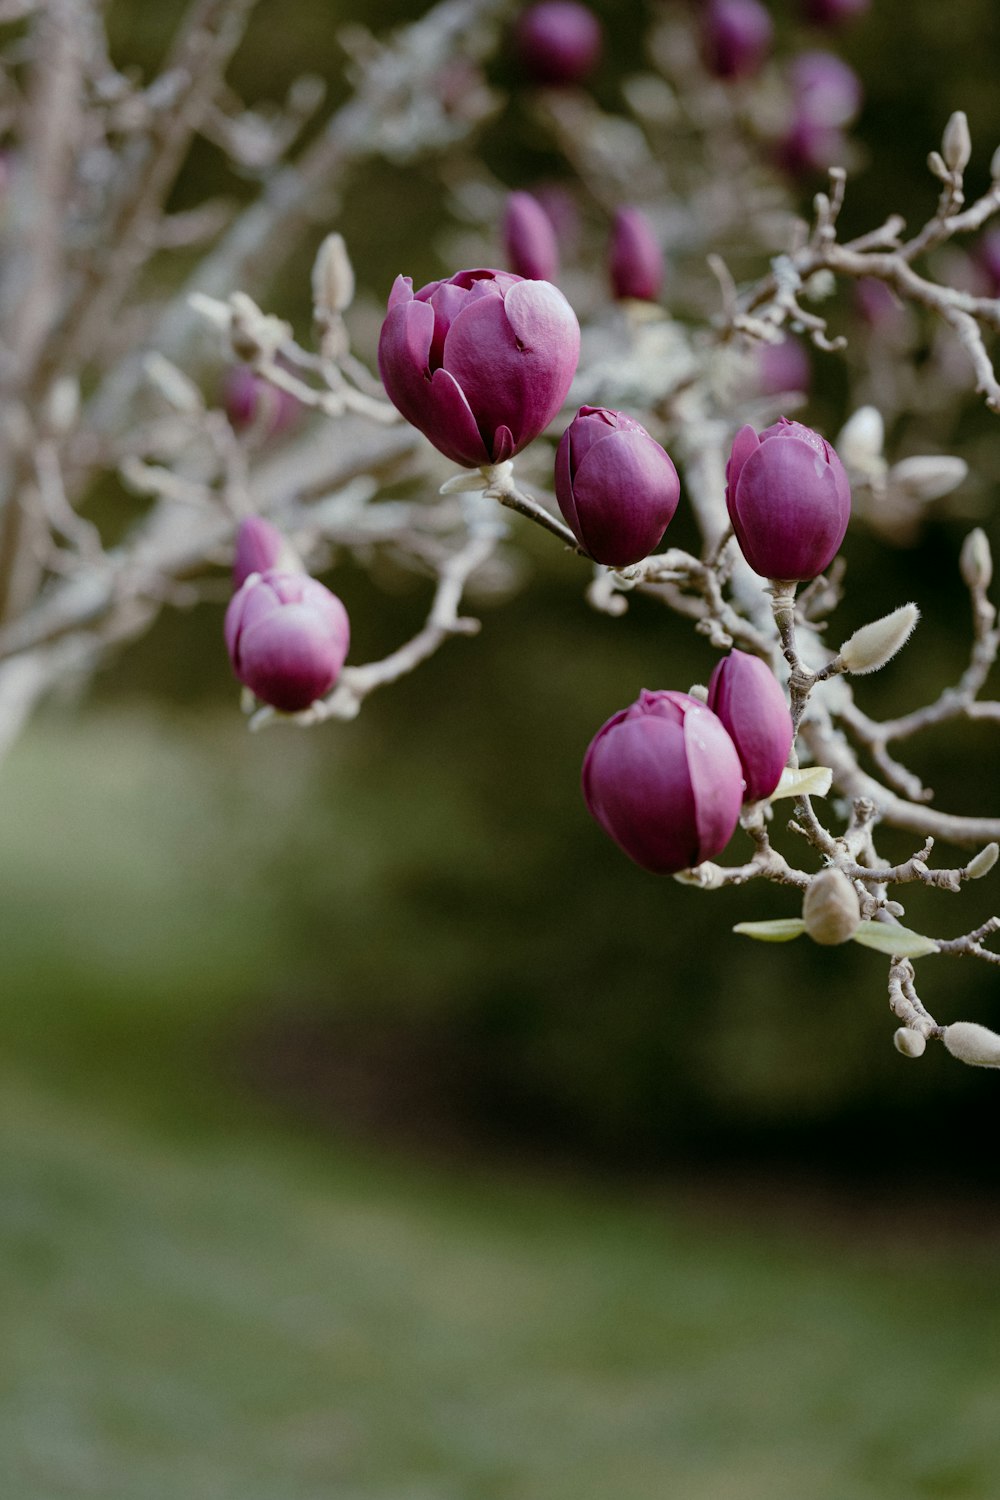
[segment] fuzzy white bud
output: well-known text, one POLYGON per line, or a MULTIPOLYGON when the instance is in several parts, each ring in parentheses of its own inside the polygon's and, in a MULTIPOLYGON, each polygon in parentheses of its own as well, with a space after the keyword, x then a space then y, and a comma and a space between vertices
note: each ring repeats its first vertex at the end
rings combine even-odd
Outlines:
POLYGON ((1000 854, 1000 845, 996 842, 991 842, 969 861, 965 869, 966 876, 970 879, 981 879, 992 870, 995 865, 1000 854))
POLYGON ((883 417, 874 406, 866 405, 857 409, 844 425, 835 443, 836 451, 846 466, 868 474, 874 468, 884 468, 882 461, 885 432, 883 417))
POLYGON ((979 1024, 966 1022, 957 1022, 944 1028, 943 1035, 944 1045, 951 1055, 970 1065, 986 1067, 1000 1067, 1000 1035, 979 1024))
POLYGON ((923 1034, 910 1027, 899 1027, 894 1034, 893 1041, 896 1048, 903 1056, 910 1058, 917 1058, 923 1055, 926 1049, 926 1039, 923 1034))
POLYGON ((350 305, 354 297, 355 279, 353 268, 342 235, 335 232, 326 236, 319 249, 312 269, 312 291, 314 309, 318 322, 342 314, 350 305))
POLYGON ((967 118, 963 111, 955 111, 951 116, 944 130, 942 141, 942 156, 948 168, 954 173, 962 173, 971 159, 972 143, 967 118))
POLYGON ((905 644, 920 618, 920 612, 916 604, 910 602, 878 620, 860 628, 840 647, 839 655, 847 671, 857 674, 869 673, 883 667, 905 644))
POLYGON ((706 686, 702 684, 694 684, 689 687, 688 692, 689 696, 695 697, 701 701, 707 703, 708 699, 708 690, 706 686))
POLYGON ((993 565, 990 545, 986 533, 978 526, 968 533, 963 543, 960 555, 960 569, 963 580, 968 588, 974 590, 987 589, 992 581, 993 565))
POLYGON ((925 503, 938 499, 954 490, 967 477, 968 464, 959 457, 947 455, 922 455, 904 459, 893 465, 888 474, 889 482, 899 488, 912 499, 925 503))
POLYGON ((806 932, 819 945, 834 945, 844 943, 852 937, 857 929, 861 918, 859 899, 851 880, 837 867, 828 867, 815 875, 806 890, 803 902, 802 915, 806 932))

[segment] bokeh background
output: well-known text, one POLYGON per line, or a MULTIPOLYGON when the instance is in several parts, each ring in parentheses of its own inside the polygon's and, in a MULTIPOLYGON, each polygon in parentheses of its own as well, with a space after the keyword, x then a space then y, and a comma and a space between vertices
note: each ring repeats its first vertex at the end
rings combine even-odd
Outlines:
MULTIPOLYGON (((247 735, 221 644, 221 604, 170 615, 104 671, 87 701, 50 704, 1 769, 0 1242, 0 1492, 20 1500, 466 1500, 653 1500, 903 1500, 994 1495, 1000 1440, 996 1080, 932 1050, 917 1064, 893 1052, 882 961, 864 950, 765 949, 730 935, 735 920, 792 913, 781 889, 704 895, 635 870, 587 819, 577 787, 581 754, 596 727, 643 688, 704 682, 714 660, 706 644, 642 599, 618 622, 587 609, 576 564, 540 538, 526 538, 521 593, 410 678, 371 699, 356 724, 247 735)), ((969 177, 983 187, 1000 130, 1000 21, 990 0, 879 0, 838 47, 864 78, 863 158, 844 213, 849 232, 900 208, 917 224, 935 199, 923 162, 953 108, 967 109, 977 145, 969 177)), ((848 539, 849 595, 836 620, 844 638, 855 625, 913 597, 925 610, 917 638, 860 700, 878 710, 912 707, 958 676, 968 645, 956 554, 973 521, 996 542, 996 424, 970 399, 954 431, 933 435, 976 466, 964 499, 931 515, 916 547, 889 549, 860 532, 848 539)), ((362 299, 382 299, 395 273, 444 274, 445 206, 430 171, 366 171, 337 218, 359 269, 362 299)), ((232 80, 249 97, 277 97, 307 67, 343 97, 337 27, 352 18, 377 28, 418 15, 414 1, 263 0, 232 80)), ((385 566, 368 575, 342 562, 329 577, 353 614, 356 660, 384 653, 423 615, 423 586, 385 566)), ((954 810, 996 812, 996 743, 982 726, 923 737, 914 766, 954 810)), ((505 55, 490 76, 514 95, 481 146, 492 170, 515 187, 549 170, 505 55)), ((929 961, 922 990, 937 1017, 997 1023, 1000 990, 986 967, 929 961)), ((115 52, 153 67, 182 7, 125 0, 110 7, 115 52)), ((911 925, 951 935, 996 909, 995 881, 907 905, 911 925)), ((596 87, 612 103, 645 9, 604 0, 609 52, 596 87)), ((267 301, 308 329, 307 275, 323 225, 267 301)), ((833 432, 846 414, 843 372, 824 362, 805 418, 833 432)), ((220 168, 206 147, 177 191, 197 199, 220 168)), ((774 3, 785 46, 805 38, 792 5, 774 3)))

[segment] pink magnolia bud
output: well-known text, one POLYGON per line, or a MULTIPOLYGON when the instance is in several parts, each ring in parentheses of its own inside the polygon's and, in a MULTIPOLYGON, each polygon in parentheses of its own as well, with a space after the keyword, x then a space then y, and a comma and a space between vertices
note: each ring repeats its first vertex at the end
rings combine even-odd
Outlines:
POLYGON ((632 418, 613 410, 583 406, 564 433, 556 453, 555 486, 559 507, 578 541, 595 560, 611 567, 622 567, 646 557, 658 545, 679 501, 679 481, 674 465, 662 447, 632 418))
MULTIPOLYGON (((854 296, 856 305, 861 316, 872 329, 890 331, 897 328, 905 321, 905 309, 893 292, 885 282, 871 277, 863 277, 854 283, 854 296)), ((998 280, 997 284, 1000 289, 1000 242, 998 242, 998 280)))
POLYGON ((238 591, 250 573, 262 573, 272 570, 286 572, 304 571, 295 551, 278 529, 262 517, 252 516, 241 522, 236 537, 233 567, 233 588, 238 591))
POLYGON ((803 13, 807 19, 819 25, 836 26, 852 20, 866 12, 870 5, 870 0, 803 0, 803 13))
POLYGON ((759 70, 770 48, 773 36, 773 24, 769 13, 758 0, 711 0, 703 9, 702 30, 703 49, 706 65, 718 78, 733 80, 751 76, 759 70))
POLYGON ((229 603, 225 619, 225 638, 235 676, 263 701, 284 712, 300 711, 328 692, 337 679, 349 647, 350 631, 347 613, 341 601, 322 584, 304 574, 270 570, 262 575, 251 574, 229 603))
POLYGON ((589 9, 575 0, 542 0, 523 12, 515 26, 514 43, 516 54, 526 74, 535 82, 553 85, 578 84, 593 71, 601 57, 602 33, 600 23, 589 9))
POLYGON ((851 497, 846 471, 832 447, 814 430, 784 418, 759 434, 747 425, 736 435, 726 472, 728 512, 739 544, 750 567, 764 577, 786 582, 811 580, 826 568, 841 545, 850 515, 851 497))
POLYGON ((817 126, 838 127, 849 124, 859 113, 863 99, 863 90, 859 79, 853 70, 835 54, 820 50, 801 53, 793 59, 789 69, 789 77, 797 118, 817 126))
POLYGON ((515 274, 531 280, 553 281, 557 276, 559 268, 559 255, 555 229, 547 213, 540 202, 527 191, 514 191, 507 198, 503 224, 503 241, 508 263, 515 274))
POLYGON ((410 278, 398 277, 393 287, 378 346, 379 368, 387 393, 400 412, 446 456, 462 466, 473 468, 500 464, 524 449, 559 412, 575 373, 581 343, 578 321, 564 295, 549 283, 489 269, 460 271, 447 280, 430 283, 414 295, 410 278))
POLYGON ((678 691, 643 691, 636 702, 607 721, 592 740, 583 762, 582 789, 589 811, 609 836, 641 867, 655 874, 671 874, 698 864, 723 850, 738 821, 744 781, 737 752, 729 735, 715 714, 696 698, 678 691))
POLYGON ((995 297, 1000 295, 1000 228, 994 227, 986 231, 976 246, 974 253, 975 261, 984 272, 990 283, 990 294, 995 297))
POLYGON ((777 166, 794 177, 802 177, 827 172, 831 166, 842 165, 847 158, 849 149, 846 136, 839 128, 816 123, 798 116, 778 143, 775 152, 777 166))
POLYGON ((660 292, 664 277, 664 265, 662 252, 658 240, 646 215, 637 207, 624 207, 615 214, 609 246, 609 268, 613 294, 618 299, 630 298, 655 302, 660 292))
POLYGON ((296 422, 302 411, 301 404, 289 393, 271 384, 245 365, 235 365, 227 372, 224 385, 223 400, 226 413, 233 428, 240 431, 255 427, 268 437, 277 436, 286 431, 296 422))
POLYGON ((776 788, 787 763, 793 740, 792 720, 782 689, 768 666, 759 658, 734 649, 716 665, 709 682, 708 705, 716 714, 732 738, 742 767, 745 784, 744 801, 755 801, 768 797, 776 788))
POLYGON ((776 395, 787 392, 807 392, 811 384, 811 366, 807 352, 800 339, 788 335, 779 344, 761 343, 755 346, 755 353, 759 387, 763 395, 776 395))

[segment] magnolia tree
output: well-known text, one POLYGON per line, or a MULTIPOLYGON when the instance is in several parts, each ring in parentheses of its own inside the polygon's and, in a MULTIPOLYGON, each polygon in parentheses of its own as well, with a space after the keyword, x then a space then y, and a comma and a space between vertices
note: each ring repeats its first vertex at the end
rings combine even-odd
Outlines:
POLYGON ((720 655, 707 686, 657 685, 598 729, 583 761, 583 799, 600 826, 643 869, 700 887, 751 886, 740 934, 771 941, 858 942, 885 954, 898 1051, 915 1058, 935 1039, 963 1062, 1000 1067, 1000 1035, 959 1019, 940 1026, 919 1000, 916 963, 936 954, 1000 963, 987 943, 1000 917, 951 938, 912 931, 901 898, 913 883, 956 893, 997 861, 1000 817, 957 815, 935 805, 899 748, 929 725, 1000 717, 1000 704, 981 697, 999 645, 987 536, 972 530, 957 561, 972 603, 970 662, 958 681, 902 716, 880 721, 855 701, 854 678, 884 666, 916 627, 920 601, 903 601, 832 648, 845 573, 838 553, 852 514, 889 545, 913 539, 924 509, 963 481, 962 459, 914 450, 924 429, 946 436, 971 383, 1000 412, 988 335, 1000 327, 1000 243, 986 226, 1000 206, 1000 153, 987 190, 966 201, 969 125, 954 113, 928 163, 940 189, 935 210, 915 233, 896 214, 846 242, 838 228, 855 147, 847 131, 862 102, 858 79, 832 49, 837 26, 863 23, 867 0, 808 0, 794 49, 777 50, 771 16, 759 0, 713 0, 658 10, 611 114, 587 90, 603 49, 599 20, 575 0, 547 0, 515 15, 506 0, 442 0, 417 21, 380 41, 356 26, 342 33, 352 96, 328 114, 316 79, 299 80, 282 105, 246 107, 224 80, 254 0, 193 0, 160 71, 148 80, 108 52, 98 0, 2 0, 3 199, 8 243, 2 282, 3 457, 0 574, 0 742, 10 744, 37 703, 65 680, 86 678, 113 647, 147 629, 161 609, 218 593, 221 568, 233 570, 224 637, 252 728, 288 721, 305 729, 354 718, 367 699, 479 624, 462 611, 464 594, 502 585, 509 551, 531 525, 579 559, 581 589, 610 622, 643 592, 703 636, 720 655), (436 162, 451 221, 451 273, 415 291, 409 278, 356 292, 349 246, 335 226, 347 185, 377 157, 402 165, 420 156, 436 162), (382 550, 429 580, 426 623, 381 661, 352 661, 347 610, 327 585, 345 555, 365 564, 382 550), (520 107, 564 163, 558 181, 504 185, 476 157, 477 140, 505 105, 483 71, 499 50, 518 79, 520 107), (846 343, 837 323, 849 326, 853 413, 834 442, 799 421, 814 348, 833 360, 846 343), (242 207, 217 198, 174 211, 170 192, 198 138, 213 141, 254 194, 242 207), (313 239, 311 337, 262 308, 285 259, 313 239), (135 499, 134 520, 113 537, 92 520, 91 500, 113 480, 135 499), (761 879, 792 887, 800 916, 756 922, 751 888, 761 879), (877 849, 883 826, 913 835, 913 854, 892 864, 877 849), (679 505, 694 518, 698 550, 663 543, 679 505), (821 172, 809 223, 792 212, 793 194, 821 172), (830 299, 840 283, 857 288, 854 315, 830 299), (938 861, 936 842, 973 852, 938 861), (887 422, 904 458, 884 452, 887 422), (230 370, 217 400, 219 361, 230 370))

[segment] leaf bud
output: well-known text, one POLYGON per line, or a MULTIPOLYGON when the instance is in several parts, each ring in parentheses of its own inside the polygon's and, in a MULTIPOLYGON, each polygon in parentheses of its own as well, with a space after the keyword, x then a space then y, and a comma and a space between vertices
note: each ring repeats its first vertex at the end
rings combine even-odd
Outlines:
POLYGON ((963 111, 955 111, 951 116, 945 128, 942 140, 942 156, 951 172, 962 173, 971 159, 972 144, 967 118, 963 111))
POLYGON ((981 879, 992 870, 1000 853, 1000 846, 995 842, 991 842, 969 861, 965 869, 965 876, 970 879, 981 879))
POLYGON ((857 674, 864 674, 880 669, 902 648, 920 619, 920 610, 912 601, 878 620, 860 628, 840 647, 839 655, 847 671, 857 674))
POLYGON ((899 1027, 894 1034, 893 1041, 897 1051, 907 1058, 917 1058, 923 1055, 926 1049, 926 1039, 922 1033, 912 1028, 906 1027, 899 1027))
POLYGON ((992 581, 993 567, 991 549, 987 536, 982 528, 976 527, 968 534, 963 543, 960 556, 960 569, 963 580, 970 590, 986 590, 992 581))
POLYGON ((900 488, 913 499, 922 502, 929 502, 940 498, 954 490, 965 479, 969 467, 963 459, 948 455, 921 455, 904 459, 893 465, 888 476, 890 482, 900 488))
POLYGON ((956 1022, 944 1028, 942 1038, 949 1053, 957 1059, 973 1066, 1000 1067, 1000 1035, 979 1024, 967 1022, 956 1022))
POLYGON ((342 314, 352 304, 355 288, 355 276, 343 237, 340 233, 334 232, 325 237, 316 256, 312 271, 312 287, 313 305, 318 322, 322 322, 342 314))
POLYGON ((859 898, 851 881, 840 869, 831 866, 819 872, 808 885, 803 902, 802 914, 806 931, 813 940, 822 945, 836 945, 846 942, 854 935, 861 919, 859 898))

